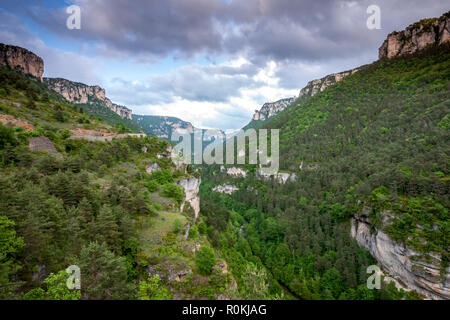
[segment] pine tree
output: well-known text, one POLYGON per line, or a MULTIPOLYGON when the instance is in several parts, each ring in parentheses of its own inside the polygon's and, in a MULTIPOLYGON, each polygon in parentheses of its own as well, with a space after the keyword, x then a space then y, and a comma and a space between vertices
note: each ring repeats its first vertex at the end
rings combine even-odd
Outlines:
POLYGON ((125 265, 125 259, 121 257, 117 257, 113 252, 109 250, 106 243, 99 244, 98 242, 93 242, 82 249, 77 265, 81 268, 81 283, 82 299, 96 299, 100 300, 121 299, 134 299, 136 288, 134 284, 127 282, 127 273, 125 265))

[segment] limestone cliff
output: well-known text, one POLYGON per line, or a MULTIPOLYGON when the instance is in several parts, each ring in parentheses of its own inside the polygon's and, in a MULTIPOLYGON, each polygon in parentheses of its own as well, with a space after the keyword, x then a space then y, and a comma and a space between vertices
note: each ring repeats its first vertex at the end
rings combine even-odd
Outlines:
POLYGON ((194 211, 194 216, 196 220, 200 211, 200 203, 199 190, 201 179, 194 177, 188 177, 190 178, 185 178, 178 181, 176 184, 184 188, 185 196, 180 209, 182 212, 187 201, 190 205, 194 211))
POLYGON ((111 110, 117 114, 122 118, 132 120, 132 110, 128 109, 127 107, 118 105, 111 102, 111 100, 106 97, 105 90, 97 85, 93 86, 89 86, 85 84, 75 82, 60 78, 44 78, 44 82, 52 89, 64 97, 68 101, 75 104, 93 104, 97 103, 111 110))
POLYGON ((371 226, 368 217, 364 215, 356 215, 352 220, 351 235, 357 241, 359 245, 365 247, 377 260, 382 269, 407 288, 415 290, 429 299, 450 299, 450 268, 447 268, 445 276, 441 277, 440 272, 441 257, 439 256, 430 254, 429 262, 419 258, 421 254, 403 244, 393 241, 386 233, 371 226))
POLYGON ((338 73, 330 74, 323 78, 310 81, 302 90, 301 88, 298 98, 303 97, 309 97, 313 96, 319 92, 323 91, 328 87, 340 81, 344 78, 360 70, 356 68, 354 69, 338 73))
POLYGON ((253 116, 253 120, 258 121, 264 121, 284 110, 287 107, 294 101, 294 98, 284 98, 286 99, 282 99, 275 102, 265 103, 260 110, 255 110, 255 112, 253 116))
POLYGON ((441 44, 450 41, 450 25, 449 21, 450 17, 450 11, 438 18, 425 19, 410 25, 403 31, 390 33, 379 49, 379 59, 394 57, 413 53, 426 47, 433 44, 441 44))
POLYGON ((15 46, 7 45, 0 43, 0 66, 7 66, 13 69, 17 69, 26 74, 33 76, 42 80, 42 76, 44 72, 44 64, 43 59, 39 57, 33 53, 23 48, 15 46))

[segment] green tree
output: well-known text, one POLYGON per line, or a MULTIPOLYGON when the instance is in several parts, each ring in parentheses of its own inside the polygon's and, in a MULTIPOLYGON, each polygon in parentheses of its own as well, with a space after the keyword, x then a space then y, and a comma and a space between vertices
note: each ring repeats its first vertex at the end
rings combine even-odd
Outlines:
POLYGON ((267 281, 267 276, 264 270, 259 268, 252 263, 246 265, 243 277, 245 290, 246 290, 246 299, 255 300, 263 300, 269 298, 269 285, 267 281))
POLYGON ((45 300, 79 300, 81 296, 81 291, 76 289, 70 290, 67 286, 67 281, 70 275, 64 269, 56 274, 52 273, 44 280, 44 284, 47 286, 47 290, 45 294, 45 300))
POLYGON ((17 287, 18 284, 10 281, 10 276, 16 272, 21 267, 16 259, 17 255, 20 252, 24 245, 23 238, 17 237, 15 229, 15 223, 4 216, 0 216, 0 298, 9 295, 13 289, 17 287))
POLYGON ((184 193, 182 187, 176 185, 171 183, 163 185, 162 190, 162 195, 166 197, 174 199, 179 205, 182 202, 184 197, 184 193))
POLYGON ((0 123, 0 150, 3 150, 7 144, 12 145, 10 146, 15 146, 17 145, 17 141, 14 134, 14 129, 4 126, 0 123))
POLYGON ((81 283, 82 299, 96 299, 100 300, 119 299, 130 299, 134 298, 135 292, 135 285, 127 281, 127 272, 125 258, 116 256, 113 252, 109 250, 106 243, 91 242, 88 246, 83 248, 80 255, 78 265, 81 270, 81 283))
POLYGON ((140 281, 139 285, 138 300, 172 300, 172 294, 170 290, 162 286, 159 275, 152 276, 147 281, 145 280, 140 281))
POLYGON ((214 265, 216 261, 215 255, 213 249, 205 246, 202 246, 200 250, 198 252, 196 258, 196 262, 198 269, 201 274, 207 275, 211 274, 212 270, 212 268, 214 265))

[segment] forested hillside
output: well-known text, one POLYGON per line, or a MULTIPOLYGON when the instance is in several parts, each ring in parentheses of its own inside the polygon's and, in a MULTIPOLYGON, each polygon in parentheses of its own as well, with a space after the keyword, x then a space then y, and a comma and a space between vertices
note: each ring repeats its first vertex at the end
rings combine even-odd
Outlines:
POLYGON ((108 142, 90 141, 80 138, 72 139, 72 132, 86 132, 99 134, 118 134, 118 129, 82 112, 80 106, 67 103, 38 80, 7 68, 0 69, 0 299, 66 300, 85 299, 181 299, 230 297, 239 296, 225 261, 213 251, 205 234, 205 226, 200 217, 194 226, 193 210, 188 204, 180 211, 186 192, 178 183, 184 179, 195 179, 196 173, 185 167, 176 167, 170 158, 171 147, 168 142, 152 137, 139 138, 123 135, 108 142), (69 276, 65 269, 73 264, 81 269, 81 290, 69 290, 65 283, 69 276))
POLYGON ((367 266, 375 263, 372 257, 350 237, 350 218, 356 214, 368 215, 373 227, 384 231, 393 239, 421 253, 415 258, 433 263, 436 256, 440 257, 441 278, 445 281, 449 258, 449 172, 448 163, 449 149, 450 65, 450 45, 430 46, 425 50, 392 59, 383 59, 360 68, 358 72, 308 99, 294 102, 290 107, 268 121, 264 128, 280 129, 280 161, 282 169, 296 174, 297 178, 282 184, 275 180, 263 181, 255 175, 256 167, 246 166, 247 178, 233 178, 215 168, 204 168, 203 202, 211 201, 226 208, 229 215, 214 215, 211 210, 210 223, 224 225, 210 237, 225 239, 215 245, 222 250, 238 250, 243 255, 253 253, 277 280, 303 299, 382 299, 417 298, 418 294, 399 292, 392 283, 383 290, 368 290, 365 284, 367 266), (224 181, 238 187, 240 191, 227 195, 220 195, 211 189, 224 181), (240 230, 246 235, 236 240, 233 235, 240 230), (244 242, 246 247, 237 244, 244 242))

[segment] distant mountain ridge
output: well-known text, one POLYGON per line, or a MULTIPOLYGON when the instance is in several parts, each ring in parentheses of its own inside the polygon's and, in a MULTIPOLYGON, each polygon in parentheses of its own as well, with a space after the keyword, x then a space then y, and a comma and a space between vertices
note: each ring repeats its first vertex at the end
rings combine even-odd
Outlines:
POLYGON ((162 116, 148 115, 139 115, 133 114, 132 117, 133 121, 139 124, 147 135, 157 136, 162 139, 169 140, 171 136, 173 131, 177 130, 181 133, 187 133, 191 134, 194 132, 194 128, 192 124, 175 117, 162 116))
POLYGON ((210 141, 226 137, 225 133, 219 129, 208 130, 194 127, 191 123, 180 119, 176 117, 151 115, 139 115, 133 114, 133 121, 140 125, 145 133, 150 136, 154 136, 169 141, 175 131, 181 134, 194 134, 195 130, 202 130, 203 134, 203 141, 210 141))

